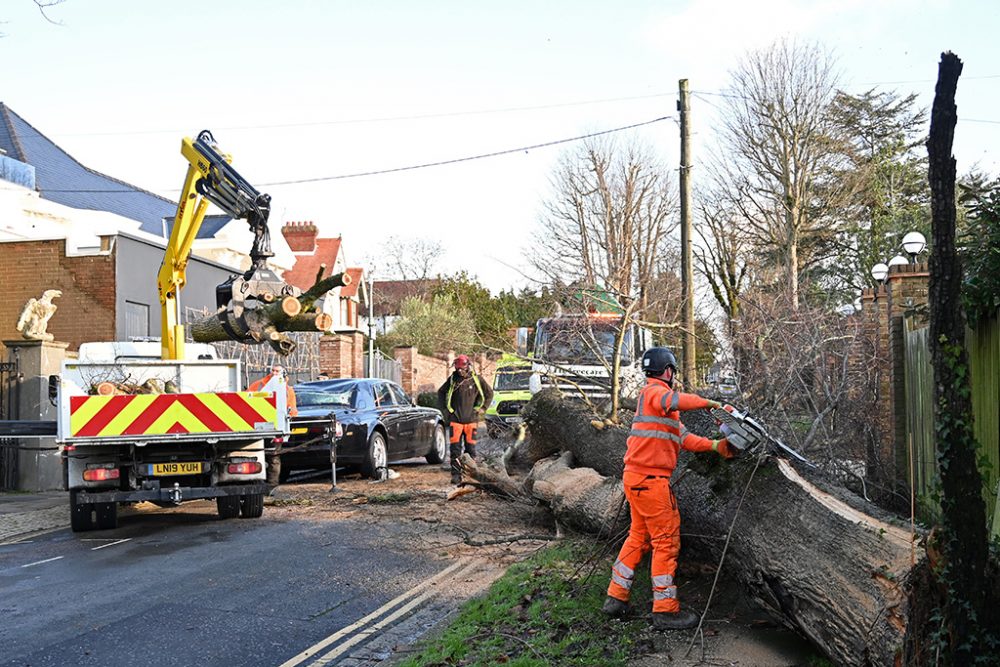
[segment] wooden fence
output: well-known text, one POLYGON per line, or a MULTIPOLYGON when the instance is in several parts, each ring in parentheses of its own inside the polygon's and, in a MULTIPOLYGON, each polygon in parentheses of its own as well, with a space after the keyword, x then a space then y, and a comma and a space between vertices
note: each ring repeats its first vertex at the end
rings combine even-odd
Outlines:
MULTIPOLYGON (((993 318, 982 322, 974 329, 967 330, 966 345, 969 356, 972 401, 975 422, 974 431, 979 447, 979 457, 984 478, 984 497, 987 503, 987 515, 995 514, 993 525, 998 525, 997 501, 998 481, 1000 477, 1000 310, 993 318)), ((913 459, 912 471, 914 487, 924 518, 933 518, 940 509, 934 497, 939 489, 933 418, 933 372, 929 348, 929 328, 905 331, 905 380, 907 445, 913 459)))

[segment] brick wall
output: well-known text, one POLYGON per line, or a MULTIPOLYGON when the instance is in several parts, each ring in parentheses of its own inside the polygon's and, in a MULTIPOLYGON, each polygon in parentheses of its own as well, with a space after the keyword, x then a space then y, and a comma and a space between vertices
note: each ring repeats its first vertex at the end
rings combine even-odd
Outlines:
POLYGON ((15 325, 28 298, 39 298, 45 289, 59 289, 64 294, 53 301, 59 307, 48 324, 47 331, 58 341, 69 343, 69 349, 75 351, 83 341, 115 340, 115 251, 104 255, 66 257, 64 240, 0 242, 0 284, 3 296, 0 300, 0 340, 22 338, 15 325))
MULTIPOLYGON (((394 349, 394 358, 402 364, 401 385, 406 392, 414 396, 420 393, 436 391, 445 381, 453 370, 452 364, 456 355, 453 351, 441 357, 421 355, 414 347, 398 347, 394 349)), ((472 359, 477 372, 491 387, 495 374, 496 362, 481 354, 472 359)))
POLYGON ((866 444, 869 477, 890 487, 908 484, 904 358, 905 317, 918 326, 927 323, 928 267, 923 263, 892 266, 886 284, 874 289, 863 290, 861 298, 862 309, 859 315, 862 332, 857 341, 852 361, 860 371, 858 375, 867 379, 866 387, 858 387, 854 399, 867 402, 874 401, 876 406, 871 442, 866 444))

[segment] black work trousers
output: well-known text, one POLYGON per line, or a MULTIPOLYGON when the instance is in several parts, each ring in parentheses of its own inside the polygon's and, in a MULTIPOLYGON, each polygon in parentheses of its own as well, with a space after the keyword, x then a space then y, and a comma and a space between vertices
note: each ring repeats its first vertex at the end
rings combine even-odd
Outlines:
POLYGON ((476 443, 467 443, 463 434, 458 443, 450 443, 451 476, 452 482, 456 483, 461 480, 461 470, 459 466, 459 460, 463 453, 467 453, 472 459, 476 460, 476 443))

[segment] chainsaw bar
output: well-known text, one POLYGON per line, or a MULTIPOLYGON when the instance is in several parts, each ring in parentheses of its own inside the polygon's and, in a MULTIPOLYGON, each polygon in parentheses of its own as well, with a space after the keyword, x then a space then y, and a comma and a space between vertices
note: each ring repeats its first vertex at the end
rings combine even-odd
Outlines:
POLYGON ((772 450, 776 448, 813 468, 815 465, 795 450, 787 446, 780 440, 770 435, 761 423, 746 414, 735 409, 731 412, 721 408, 710 409, 710 414, 728 428, 722 430, 727 431, 726 436, 731 442, 744 443, 742 449, 751 450, 762 444, 770 444, 772 450))

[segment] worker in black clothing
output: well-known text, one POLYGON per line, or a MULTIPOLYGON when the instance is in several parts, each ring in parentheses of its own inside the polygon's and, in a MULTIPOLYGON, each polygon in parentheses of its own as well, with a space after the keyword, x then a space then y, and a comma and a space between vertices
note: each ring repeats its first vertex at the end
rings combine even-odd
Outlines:
POLYGON ((461 480, 461 472, 458 461, 464 450, 471 458, 476 459, 476 432, 480 419, 492 401, 493 391, 489 384, 483 381, 472 369, 469 358, 465 355, 460 355, 454 359, 455 370, 438 391, 439 406, 450 426, 451 483, 458 484, 461 480))

